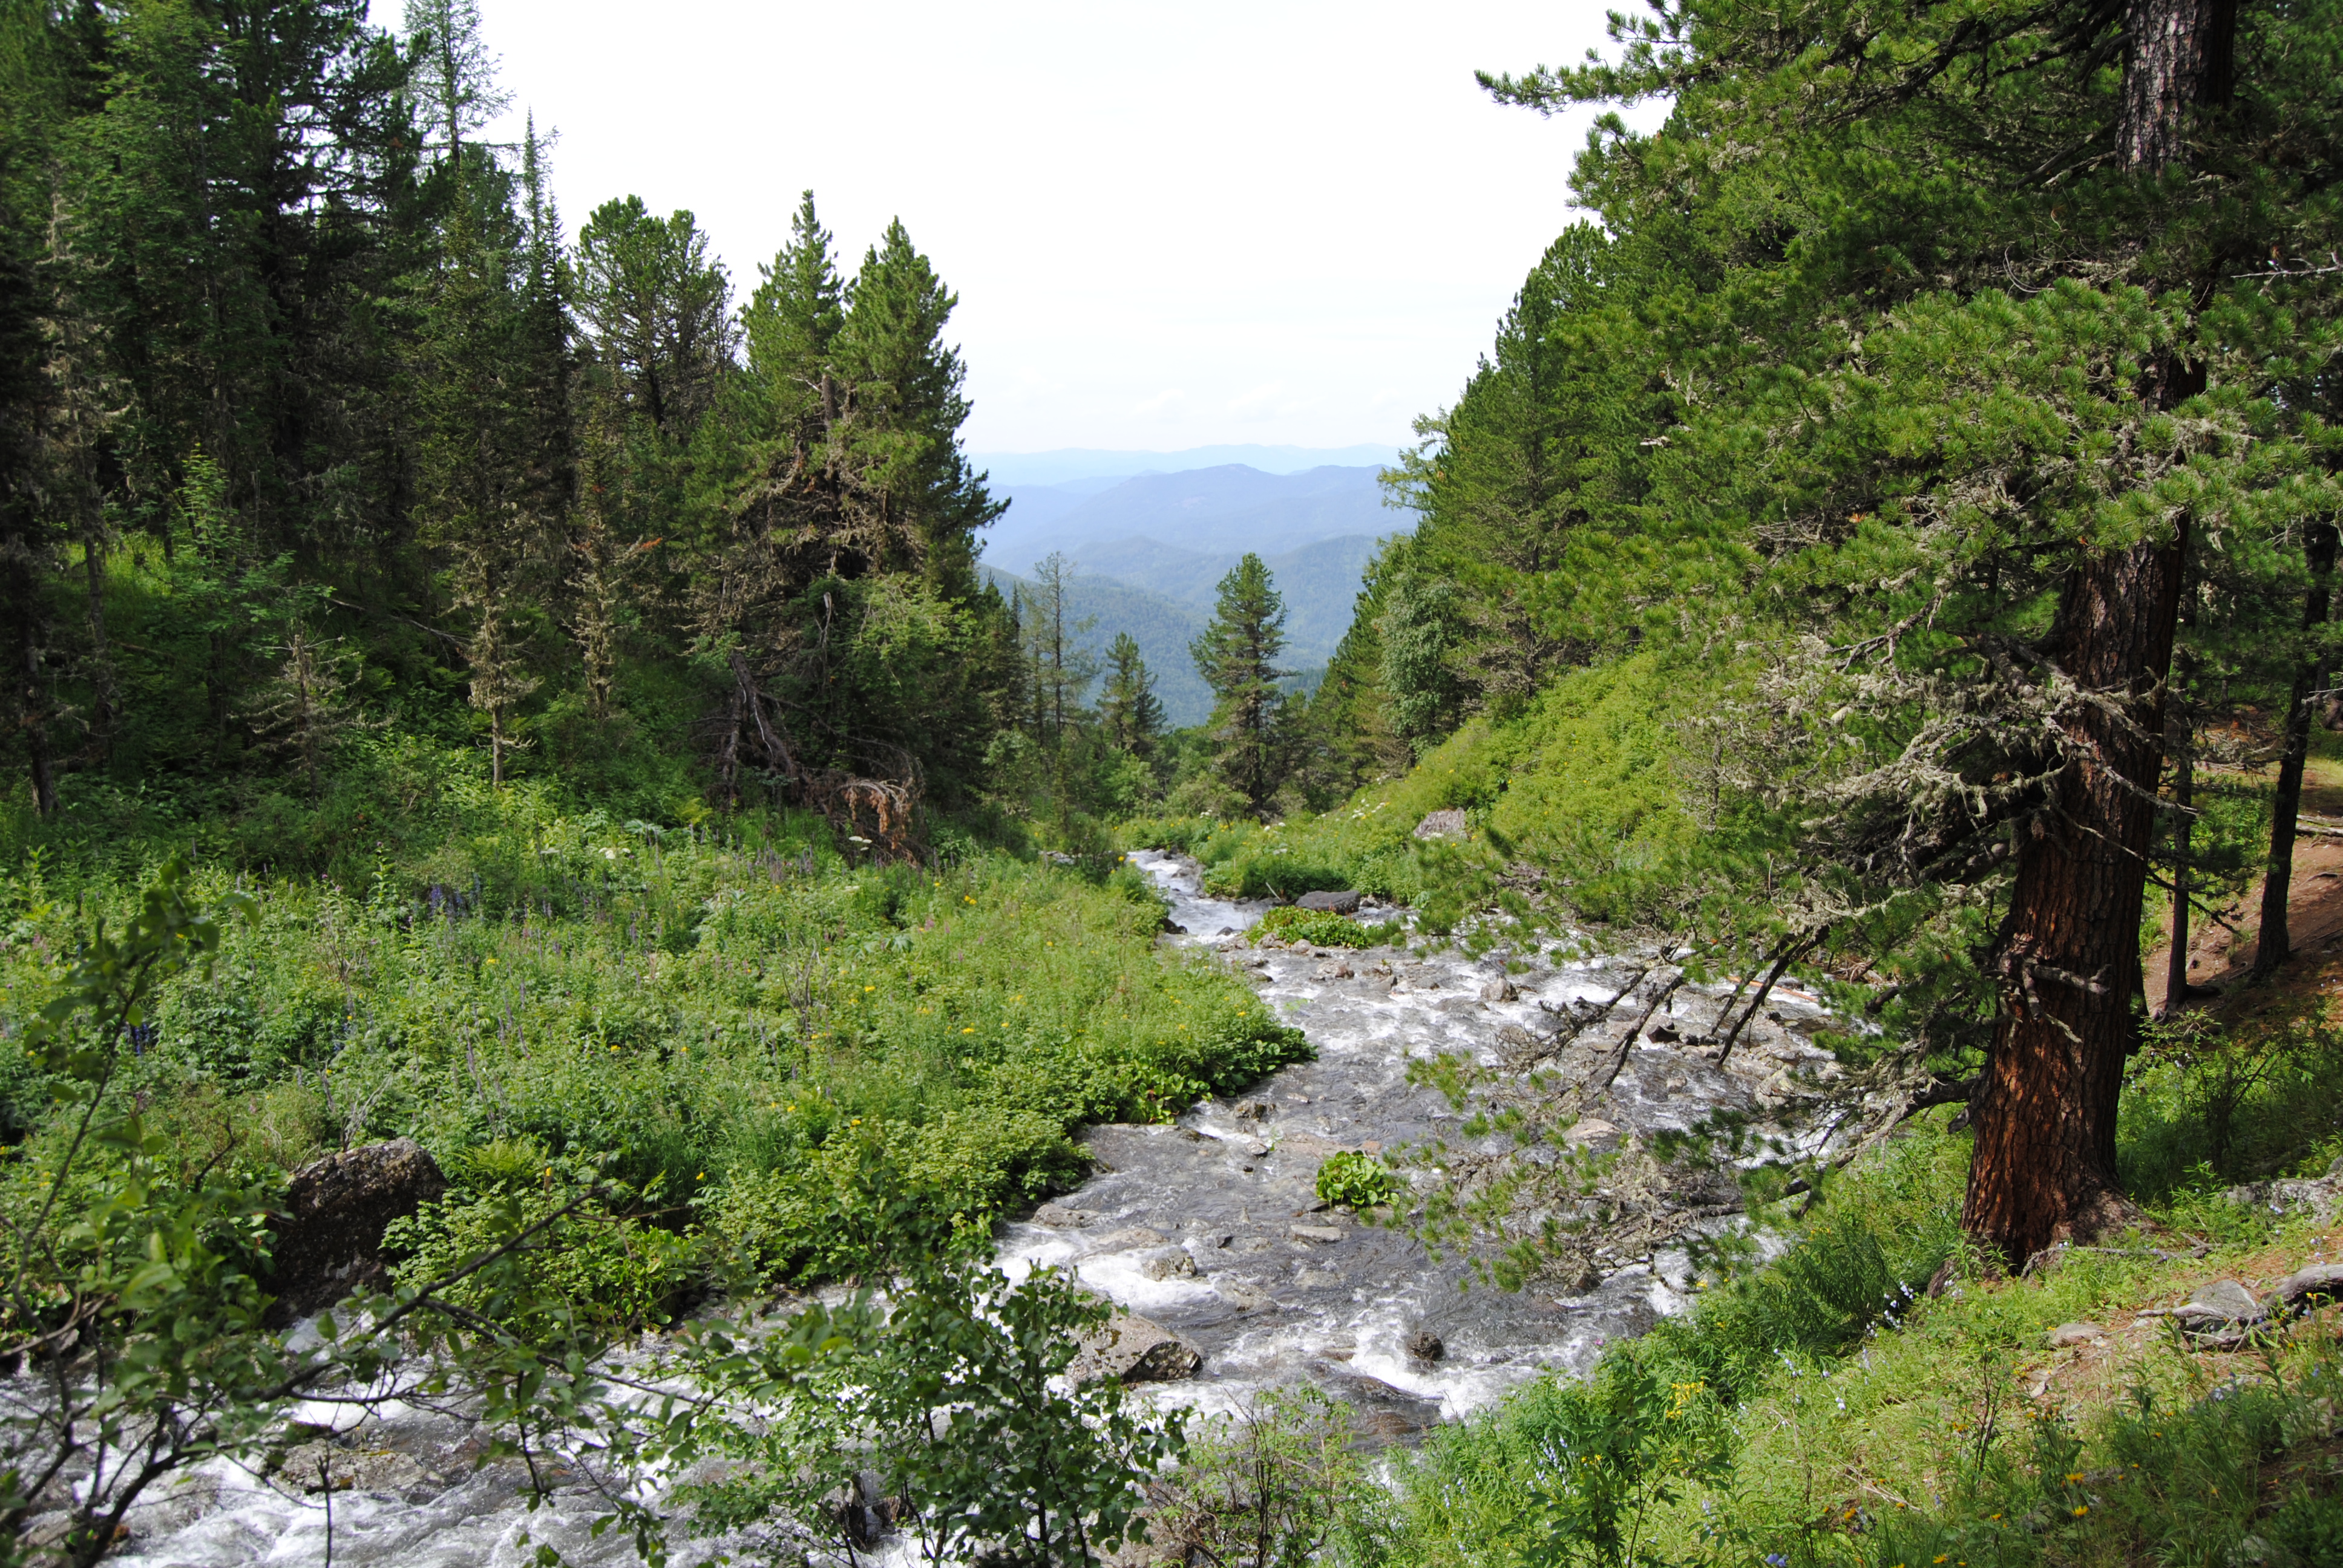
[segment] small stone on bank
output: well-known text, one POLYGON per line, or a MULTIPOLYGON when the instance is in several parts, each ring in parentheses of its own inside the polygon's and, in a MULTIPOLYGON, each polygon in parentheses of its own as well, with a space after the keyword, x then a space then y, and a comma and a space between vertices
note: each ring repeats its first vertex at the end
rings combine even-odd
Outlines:
POLYGON ((2106 1332, 2099 1324, 2087 1321, 2077 1321, 2063 1324, 2050 1331, 2047 1341, 2052 1348, 2072 1348, 2098 1342, 2106 1338, 2106 1332))
POLYGON ((2288 1309, 2300 1310, 2318 1302, 2343 1301, 2343 1262, 2314 1262, 2306 1265, 2279 1282, 2272 1292, 2273 1302, 2288 1309))

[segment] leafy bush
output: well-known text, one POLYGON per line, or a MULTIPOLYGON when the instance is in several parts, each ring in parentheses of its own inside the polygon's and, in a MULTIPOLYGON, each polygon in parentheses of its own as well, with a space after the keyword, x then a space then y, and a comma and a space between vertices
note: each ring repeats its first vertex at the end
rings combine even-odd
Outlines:
POLYGON ((1363 1211, 1394 1202, 1401 1190, 1398 1177, 1373 1156, 1345 1150, 1328 1157, 1318 1168, 1314 1190, 1321 1200, 1344 1209, 1363 1211))
POLYGON ((475 1275, 446 1290, 445 1299, 532 1338, 553 1332, 561 1316, 604 1330, 620 1331, 660 1323, 671 1317, 695 1270, 699 1247, 691 1240, 592 1201, 555 1219, 573 1199, 548 1187, 531 1191, 459 1191, 387 1227, 384 1247, 407 1255, 393 1273, 398 1283, 418 1286, 454 1272, 521 1227, 551 1221, 526 1244, 516 1273, 475 1275))
POLYGON ((1248 940, 1256 942, 1272 936, 1290 942, 1360 949, 1397 940, 1402 933, 1390 925, 1366 925, 1332 911, 1305 910, 1294 905, 1281 905, 1267 910, 1247 932, 1248 940))

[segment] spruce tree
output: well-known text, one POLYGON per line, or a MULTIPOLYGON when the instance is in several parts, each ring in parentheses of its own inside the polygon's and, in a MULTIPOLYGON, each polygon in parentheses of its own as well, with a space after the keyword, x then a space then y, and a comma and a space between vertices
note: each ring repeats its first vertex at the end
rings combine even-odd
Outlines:
POLYGON ((778 407, 791 409, 829 407, 829 417, 835 417, 835 387, 826 386, 832 370, 832 351, 846 320, 846 288, 836 267, 831 234, 819 222, 812 190, 806 190, 792 221, 790 237, 770 264, 760 266, 761 279, 742 316, 749 370, 778 407))
POLYGON ((452 598, 472 623, 465 646, 471 703, 488 720, 492 783, 502 785, 511 754, 524 744, 519 730, 520 706, 542 682, 530 671, 528 623, 547 586, 550 541, 559 519, 543 470, 544 427, 532 370, 529 317, 516 226, 484 190, 456 206, 429 300, 420 378, 425 385, 419 507, 427 539, 445 552, 451 567, 452 598))
POLYGON ((867 465, 866 482, 883 491, 889 508, 901 515, 914 539, 922 579, 946 598, 965 599, 976 595, 976 532, 1000 516, 1006 503, 993 501, 961 450, 960 432, 970 410, 962 390, 966 373, 958 351, 940 339, 957 302, 898 219, 890 222, 880 245, 870 247, 854 280, 846 320, 834 344, 839 373, 853 387, 858 450, 867 465))
POLYGON ((1154 690, 1154 679, 1143 659, 1138 644, 1128 632, 1118 632, 1108 651, 1098 711, 1100 727, 1111 745, 1140 759, 1151 760, 1163 729, 1164 712, 1154 690))
POLYGON ((1082 719, 1084 699, 1098 672, 1096 659, 1075 640, 1096 626, 1095 618, 1069 618, 1069 563, 1061 552, 1053 552, 1036 565, 1032 581, 1021 593, 1021 617, 1028 660, 1028 689, 1032 695, 1034 739, 1053 759, 1062 754, 1071 728, 1082 719))
POLYGON ((1277 668, 1275 660, 1285 646, 1285 611, 1268 570, 1258 556, 1249 552, 1219 583, 1214 618, 1190 647, 1197 669, 1214 693, 1215 706, 1207 729, 1213 773, 1252 815, 1265 817, 1284 778, 1284 701, 1279 683, 1292 672, 1277 668))

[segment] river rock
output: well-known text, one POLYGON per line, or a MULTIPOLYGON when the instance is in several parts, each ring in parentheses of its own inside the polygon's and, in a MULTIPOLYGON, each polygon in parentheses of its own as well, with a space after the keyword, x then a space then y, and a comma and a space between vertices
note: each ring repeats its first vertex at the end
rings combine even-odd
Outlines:
POLYGON ((1460 839, 1467 836, 1468 827, 1465 812, 1457 809, 1446 809, 1427 813, 1413 831, 1413 836, 1419 840, 1460 839))
POLYGON ((1520 995, 1517 989, 1509 980, 1499 978, 1484 982, 1480 990, 1481 1000, 1484 1002, 1495 1003, 1513 1000, 1520 995))
POLYGON ((1440 1424, 1440 1404, 1333 1362, 1321 1362, 1330 1391, 1353 1407, 1355 1432, 1367 1442, 1387 1442, 1412 1437, 1440 1424))
POLYGON ((1179 1381, 1194 1375, 1203 1362, 1200 1352, 1175 1334, 1138 1315, 1117 1312, 1103 1326, 1083 1337, 1082 1347, 1068 1372, 1076 1383, 1111 1378, 1125 1383, 1179 1381))
POLYGON ((1347 916, 1357 912, 1363 899, 1358 892, 1351 890, 1321 890, 1304 893, 1296 901, 1297 907, 1305 910, 1319 912, 1330 912, 1347 916))
POLYGON ((1443 1358, 1445 1350, 1444 1342, 1440 1336, 1427 1328, 1419 1327, 1406 1341, 1404 1347, 1408 1355, 1418 1362, 1435 1362, 1443 1358))
POLYGON ((1032 1218, 1036 1223, 1054 1228, 1081 1228, 1100 1218, 1098 1212, 1051 1201, 1043 1202, 1035 1210, 1032 1218))
POLYGON ((1324 1243, 1335 1243, 1343 1240, 1344 1232, 1340 1227, 1302 1224, 1295 1224, 1290 1227, 1291 1234, 1297 1239, 1324 1243))
POLYGON ((271 1310, 271 1321, 281 1323, 327 1307, 357 1291, 379 1286, 387 1275, 381 1243, 386 1226, 445 1194, 447 1182, 432 1157, 411 1139, 402 1139, 339 1152, 305 1166, 292 1175, 280 1210, 272 1216, 272 1286, 278 1297, 271 1310))
POLYGON ((322 1439, 287 1449, 275 1469, 278 1481, 310 1495, 327 1491, 393 1495, 412 1503, 426 1503, 444 1490, 446 1483, 414 1457, 398 1452, 353 1450, 322 1439))
POLYGON ((1097 1238, 1092 1245, 1095 1251, 1108 1252, 1156 1248, 1164 1245, 1170 1239, 1161 1232, 1144 1226, 1121 1229, 1097 1238))
POLYGON ((1163 1280, 1194 1276, 1197 1272, 1195 1261, 1188 1251, 1180 1247, 1167 1247, 1146 1254, 1141 1261, 1141 1271, 1150 1279, 1163 1280))
POLYGON ((2302 1310, 2319 1303, 2343 1301, 2343 1262, 2315 1262, 2306 1265, 2279 1282, 2271 1293, 2272 1303, 2289 1310, 2302 1310))
POLYGON ((1566 1141, 1573 1142, 1586 1142, 1617 1135, 1619 1130, 1615 1124, 1600 1118, 1582 1116, 1564 1134, 1566 1141))

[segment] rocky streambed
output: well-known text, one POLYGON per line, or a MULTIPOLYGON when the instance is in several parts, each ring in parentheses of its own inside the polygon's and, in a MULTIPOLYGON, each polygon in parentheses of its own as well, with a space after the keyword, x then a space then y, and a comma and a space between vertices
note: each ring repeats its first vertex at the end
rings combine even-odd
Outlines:
MULTIPOLYGON (((1721 1108, 1765 1112, 1796 1094, 1788 1076, 1830 1061, 1806 1037, 1826 1015, 1815 997, 1777 988, 1721 1070, 1704 1045, 1726 1001, 1726 989, 1681 985, 1657 1000, 1666 974, 1628 954, 1508 966, 1503 960, 1245 944, 1242 935, 1267 907, 1206 897, 1192 862, 1151 852, 1133 857, 1170 898, 1176 931, 1163 940, 1244 970, 1262 997, 1308 1035, 1317 1058, 1275 1073, 1237 1100, 1202 1102, 1170 1126, 1100 1126, 1086 1135, 1096 1174, 1003 1233, 1003 1267, 1066 1266, 1135 1319, 1116 1352, 1154 1398, 1212 1412, 1266 1387, 1307 1382, 1350 1403, 1370 1440, 1406 1441, 1552 1369, 1584 1369, 1608 1341, 1642 1332, 1684 1302, 1684 1257, 1666 1250, 1572 1290, 1466 1288, 1469 1266, 1318 1201, 1318 1165, 1339 1150, 1374 1153, 1437 1139, 1466 1147, 1462 1118, 1438 1091, 1409 1083, 1410 1063, 1449 1051, 1501 1069, 1594 1007, 1621 1000, 1548 1070, 1616 1072, 1572 1132, 1595 1149, 1695 1122, 1721 1108)), ((548 1543, 577 1565, 633 1563, 631 1544, 588 1528, 608 1507, 578 1473, 533 1512, 517 1463, 475 1464, 484 1435, 460 1415, 395 1405, 370 1417, 325 1403, 299 1412, 313 1429, 264 1474, 216 1462, 141 1503, 115 1562, 144 1568, 219 1568, 255 1563, 518 1568, 548 1543)), ((687 1543, 674 1560, 695 1562, 724 1548, 724 1541, 687 1543)))
MULTIPOLYGON (((1409 1066, 1446 1051, 1499 1069, 1578 1011, 1634 993, 1576 1038, 1573 1057, 1604 1067, 1667 977, 1653 972, 1642 992, 1629 983, 1653 967, 1628 955, 1508 966, 1504 959, 1245 944, 1242 935, 1269 906, 1218 900, 1202 892, 1195 866, 1172 855, 1134 855, 1172 901, 1172 943, 1202 948, 1250 974, 1258 992, 1312 1040, 1317 1059, 1279 1071, 1238 1100, 1206 1101, 1168 1126, 1100 1126, 1085 1139, 1100 1173, 1006 1232, 1004 1263, 1071 1267, 1092 1288, 1195 1350, 1194 1372, 1158 1386, 1154 1397, 1217 1409, 1262 1387, 1305 1380, 1358 1406, 1365 1431, 1398 1438, 1469 1412, 1551 1369, 1583 1370, 1609 1341, 1639 1333, 1684 1302, 1686 1259, 1668 1251, 1569 1294, 1534 1285, 1513 1293, 1473 1282, 1466 1260, 1433 1257, 1401 1231, 1365 1223, 1317 1200, 1317 1168, 1338 1150, 1376 1153, 1437 1140, 1469 1148, 1461 1116, 1439 1091, 1409 1083, 1409 1066)), ((1722 1070, 1696 1040, 1712 1032, 1730 989, 1680 986, 1651 1014, 1594 1110, 1572 1132, 1598 1150, 1664 1130, 1683 1130, 1722 1108, 1762 1111, 1793 1072, 1831 1061, 1806 1036, 1827 1014, 1814 996, 1777 988, 1722 1070)))

